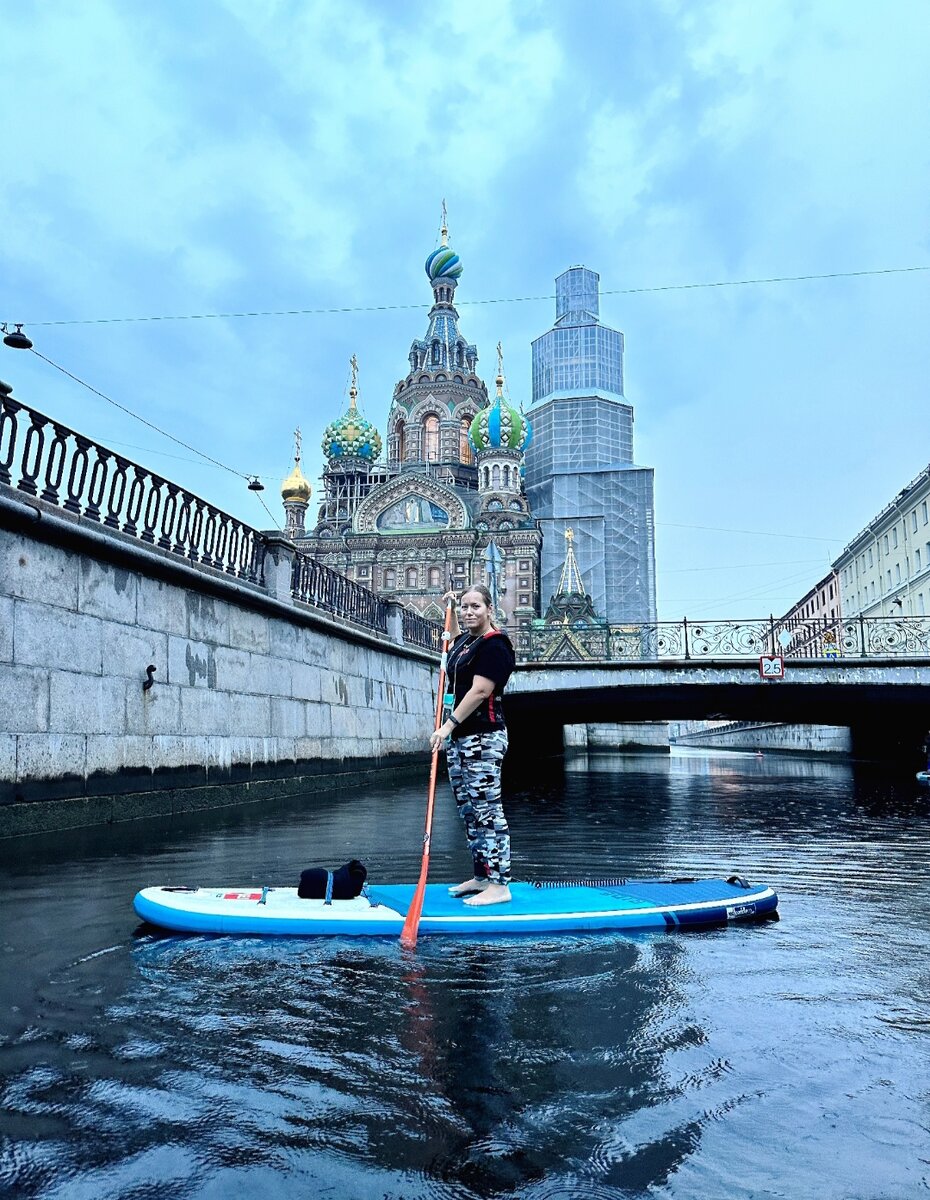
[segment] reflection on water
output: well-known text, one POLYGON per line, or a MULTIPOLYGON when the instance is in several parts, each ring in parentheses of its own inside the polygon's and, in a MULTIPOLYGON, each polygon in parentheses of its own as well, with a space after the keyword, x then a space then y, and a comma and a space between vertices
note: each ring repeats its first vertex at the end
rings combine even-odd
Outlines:
MULTIPOLYGON (((837 763, 692 751, 663 756, 592 756, 509 794, 516 872, 524 877, 739 873, 774 884, 782 897, 780 923, 687 934, 579 935, 539 940, 422 938, 414 956, 388 941, 160 937, 137 927, 128 903, 137 887, 158 882, 290 883, 307 864, 337 864, 356 853, 384 883, 413 878, 418 865, 423 789, 393 786, 361 796, 311 799, 23 842, 3 848, 0 1062, 3 1104, 0 1183, 11 1195, 61 1200, 241 1196, 474 1197, 911 1197, 930 1186, 928 1129, 927 826, 930 796, 913 785, 837 763)), ((449 798, 438 806, 433 845, 433 878, 460 878, 466 862, 449 798)))

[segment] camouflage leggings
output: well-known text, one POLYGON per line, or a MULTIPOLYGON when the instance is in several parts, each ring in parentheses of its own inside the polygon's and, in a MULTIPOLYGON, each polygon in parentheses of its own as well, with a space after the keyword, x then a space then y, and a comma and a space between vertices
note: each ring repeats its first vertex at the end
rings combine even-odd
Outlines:
POLYGON ((501 802, 501 765, 508 746, 507 730, 495 730, 450 741, 445 745, 450 783, 464 827, 474 866, 474 877, 505 885, 510 881, 510 839, 508 826, 501 802))

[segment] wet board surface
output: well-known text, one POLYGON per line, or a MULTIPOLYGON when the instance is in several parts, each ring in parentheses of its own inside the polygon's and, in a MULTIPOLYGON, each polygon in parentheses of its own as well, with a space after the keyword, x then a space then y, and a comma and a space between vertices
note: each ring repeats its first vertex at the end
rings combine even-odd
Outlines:
MULTIPOLYGON (((419 929, 419 934, 545 934, 591 930, 679 928, 757 920, 775 913, 779 901, 769 886, 722 879, 673 881, 651 880, 620 880, 595 884, 511 883, 512 901, 475 908, 448 894, 448 883, 427 884, 419 929)), ((176 932, 268 936, 399 936, 416 885, 371 885, 356 899, 330 901, 298 898, 296 889, 283 887, 147 887, 133 899, 136 914, 148 923, 176 932)))

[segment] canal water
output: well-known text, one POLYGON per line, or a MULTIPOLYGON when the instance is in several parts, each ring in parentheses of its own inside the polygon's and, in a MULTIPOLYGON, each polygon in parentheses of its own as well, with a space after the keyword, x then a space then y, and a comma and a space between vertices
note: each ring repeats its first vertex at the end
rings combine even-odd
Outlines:
MULTIPOLYGON (((598 756, 546 767, 507 795, 516 877, 720 875, 735 872, 777 887, 780 921, 701 932, 493 939, 422 938, 412 956, 391 940, 274 940, 155 936, 141 929, 130 907, 136 889, 157 883, 294 884, 302 868, 362 858, 378 882, 409 881, 418 870, 425 788, 420 780, 343 793, 7 843, 1 847, 0 1195, 55 1200, 226 1200, 304 1196, 383 1200, 622 1198, 910 1200, 930 1190, 929 790, 875 767, 678 750, 669 757, 598 756)), ((441 784, 430 878, 458 881, 469 868, 450 799, 441 784)))

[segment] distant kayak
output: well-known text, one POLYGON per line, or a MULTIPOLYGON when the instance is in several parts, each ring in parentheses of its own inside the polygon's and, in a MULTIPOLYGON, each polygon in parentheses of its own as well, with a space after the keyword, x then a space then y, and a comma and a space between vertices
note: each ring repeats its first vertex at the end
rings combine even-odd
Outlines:
POLYGON ((916 778, 920 783, 930 784, 930 771, 921 771, 916 773, 916 778))
MULTIPOLYGON (((549 934, 565 932, 688 928, 758 920, 776 913, 778 898, 771 886, 748 883, 735 876, 725 879, 693 880, 614 880, 510 884, 512 901, 475 908, 448 894, 448 884, 428 884, 418 929, 420 934, 549 934)), ((134 910, 143 921, 174 932, 260 936, 399 936, 415 890, 415 884, 371 886, 352 900, 301 899, 293 887, 151 887, 141 890, 134 898, 134 910)))

